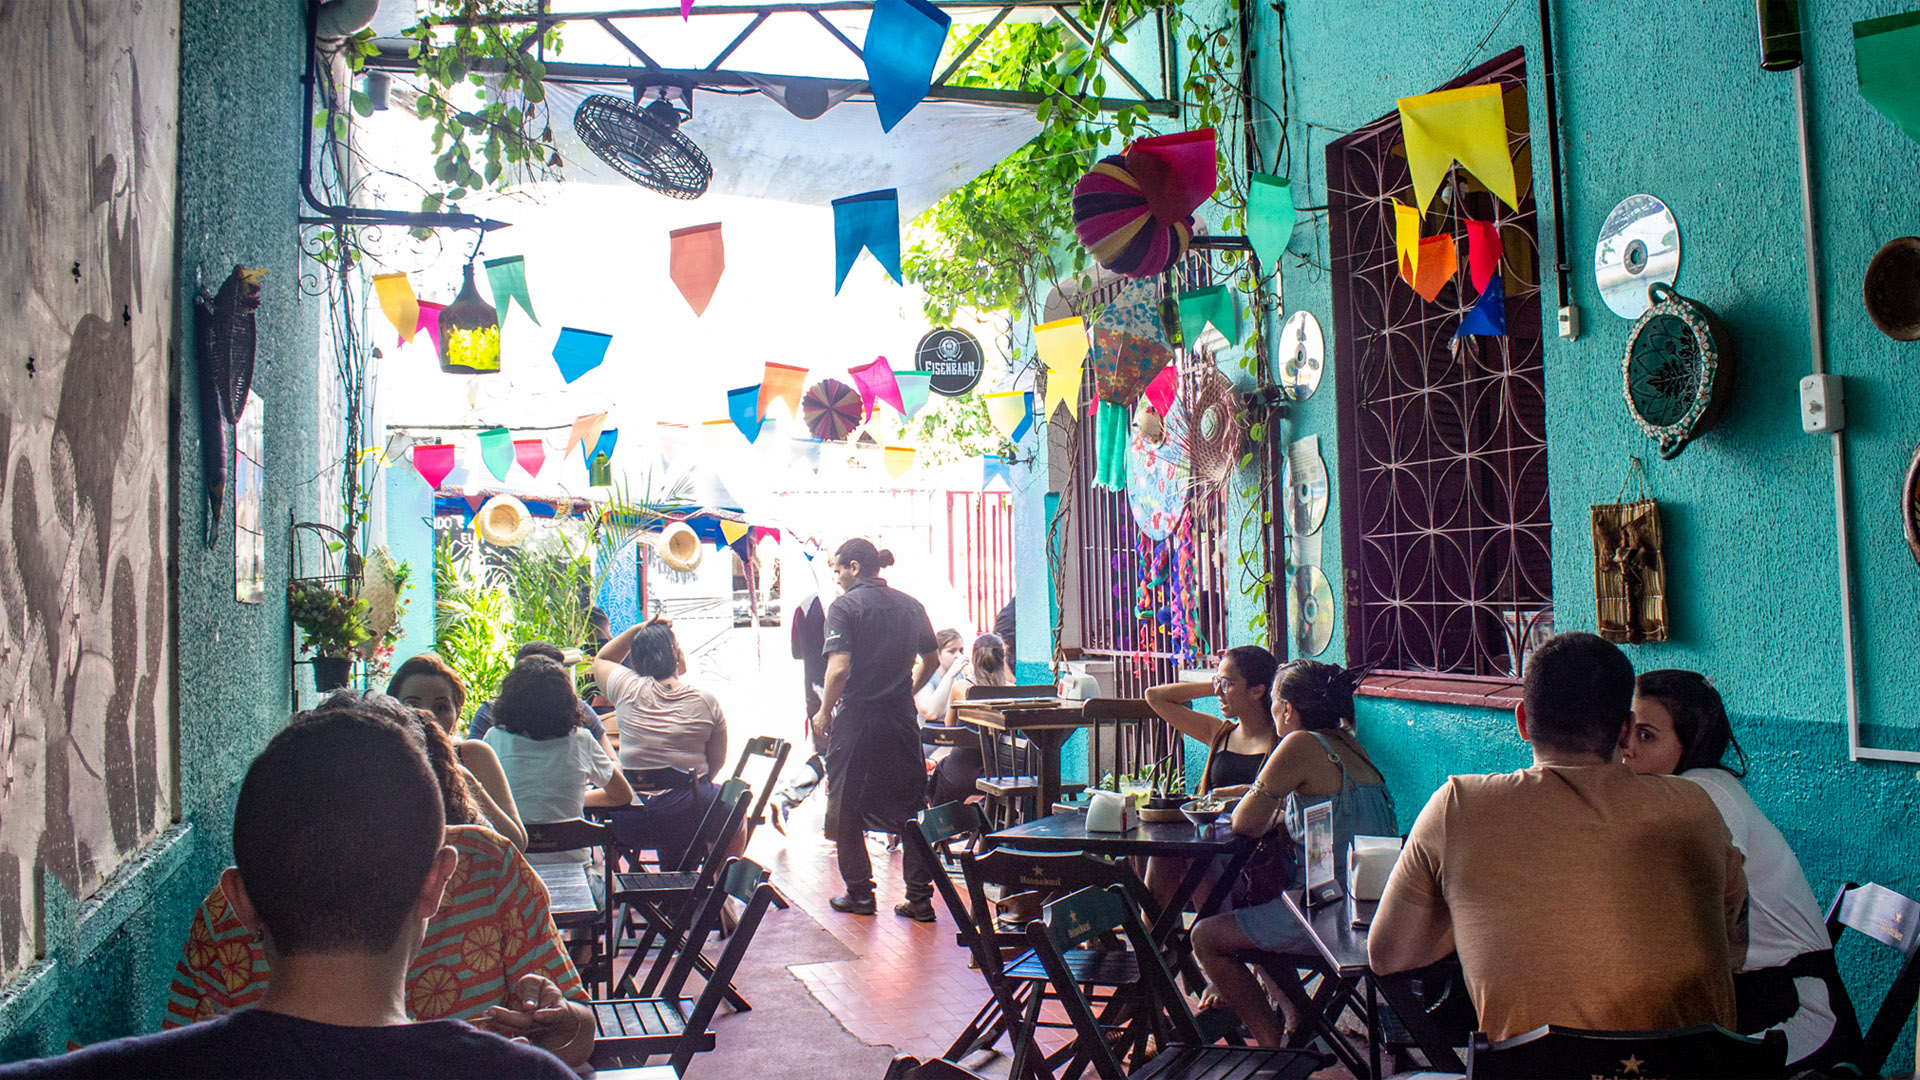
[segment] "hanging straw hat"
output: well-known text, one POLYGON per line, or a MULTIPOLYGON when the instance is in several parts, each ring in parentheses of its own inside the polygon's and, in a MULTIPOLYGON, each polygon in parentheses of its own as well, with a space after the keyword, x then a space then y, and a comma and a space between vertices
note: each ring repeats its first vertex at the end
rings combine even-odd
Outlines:
POLYGON ((524 503, 515 496, 503 493, 493 497, 485 503, 475 517, 474 527, 484 541, 503 547, 516 547, 528 538, 533 526, 532 518, 524 503))
POLYGON ((704 548, 694 530, 684 522, 673 522, 656 535, 648 537, 647 541, 655 546, 663 563, 671 570, 681 573, 690 573, 700 565, 704 552, 704 548))

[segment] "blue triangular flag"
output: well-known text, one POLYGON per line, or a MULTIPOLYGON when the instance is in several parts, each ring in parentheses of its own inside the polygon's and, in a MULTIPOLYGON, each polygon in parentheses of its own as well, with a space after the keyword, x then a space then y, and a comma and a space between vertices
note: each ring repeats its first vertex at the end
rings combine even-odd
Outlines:
POLYGON ((1014 430, 1009 437, 1012 442, 1019 443, 1033 428, 1033 393, 1029 390, 1025 395, 1024 413, 1021 422, 1014 430))
POLYGON ((795 439, 795 456, 800 463, 817 473, 820 465, 822 441, 813 439, 795 439))
POLYGON ((727 391, 729 417, 750 443, 756 441, 760 433, 760 420, 758 416, 759 384, 727 391))
POLYGON ((552 354, 565 381, 570 384, 602 363, 610 345, 611 335, 563 326, 556 341, 552 354))
POLYGON ((1463 318, 1454 336, 1456 340, 1466 335, 1485 336, 1503 336, 1507 334, 1502 278, 1497 274, 1491 277, 1486 288, 1463 318))
POLYGON ((997 455, 983 455, 981 459, 983 469, 982 484, 983 489, 990 486, 996 477, 1011 487, 1011 479, 1010 466, 1005 459, 997 455))
POLYGON ((875 0, 862 50, 866 70, 883 131, 889 131, 928 94, 935 68, 947 37, 951 20, 949 15, 925 0, 875 0))
POLYGON ((586 457, 590 484, 602 486, 611 484, 610 460, 618 439, 618 429, 608 428, 601 432, 592 450, 586 457))
POLYGON ((833 200, 836 259, 836 295, 863 247, 871 252, 897 284, 902 282, 897 189, 888 188, 833 200))

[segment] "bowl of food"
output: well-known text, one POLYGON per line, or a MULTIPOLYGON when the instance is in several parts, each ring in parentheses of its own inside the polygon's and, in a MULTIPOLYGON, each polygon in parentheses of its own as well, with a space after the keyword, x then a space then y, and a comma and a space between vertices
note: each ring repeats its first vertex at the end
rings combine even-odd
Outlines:
POLYGON ((1225 800, 1203 797, 1184 802, 1179 808, 1182 815, 1194 824, 1197 829, 1203 829, 1217 820, 1229 805, 1225 800))

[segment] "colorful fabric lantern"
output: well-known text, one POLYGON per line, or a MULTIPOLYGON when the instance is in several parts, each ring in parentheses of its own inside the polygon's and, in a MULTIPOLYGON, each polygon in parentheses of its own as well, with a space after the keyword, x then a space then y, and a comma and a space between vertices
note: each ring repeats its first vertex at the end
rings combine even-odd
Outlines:
POLYGON ((835 294, 839 291, 862 249, 870 251, 897 284, 902 282, 897 189, 888 188, 833 200, 836 259, 835 294))
POLYGON ((1193 232, 1193 213, 1217 188, 1214 136, 1212 128, 1138 140, 1123 154, 1104 158, 1077 182, 1073 190, 1074 231, 1098 264, 1123 275, 1138 278, 1155 276, 1169 268, 1185 254, 1193 232))
POLYGON ((1097 399, 1121 405, 1131 405, 1150 380, 1174 360, 1174 351, 1166 333, 1155 282, 1139 281, 1125 285, 1095 323, 1090 357, 1094 367, 1097 399))
POLYGON ((441 312, 440 366, 444 372, 452 374, 491 374, 500 371, 500 345, 499 322, 494 308, 481 299, 476 287, 473 268, 470 264, 465 267, 463 286, 456 299, 441 312))
POLYGON ((925 0, 874 0, 862 54, 882 130, 889 131, 926 96, 931 87, 935 67, 945 43, 951 23, 950 15, 925 0))
POLYGON ((844 439, 854 431, 863 420, 861 395, 845 383, 834 379, 824 379, 809 388, 802 397, 801 409, 804 425, 816 438, 826 441, 836 441, 844 439))
POLYGON ((670 231, 670 277, 697 317, 703 315, 714 294, 725 267, 724 248, 720 223, 716 222, 670 231))

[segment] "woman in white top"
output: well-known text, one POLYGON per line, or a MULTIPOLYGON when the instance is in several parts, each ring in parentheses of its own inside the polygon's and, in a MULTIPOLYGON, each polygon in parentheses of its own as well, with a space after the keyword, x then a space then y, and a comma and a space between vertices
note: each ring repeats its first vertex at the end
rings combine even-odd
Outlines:
MULTIPOLYGON (((632 788, 602 746, 580 722, 573 680, 563 667, 540 655, 520 660, 504 679, 492 711, 494 722, 483 739, 498 757, 524 822, 547 823, 580 818, 585 807, 620 807, 632 801, 632 788)), ((586 848, 561 852, 528 854, 529 863, 586 862, 592 854, 586 848)))
MULTIPOLYGON (((956 727, 963 723, 953 711, 956 703, 966 700, 968 692, 975 685, 1000 686, 1012 685, 1014 676, 1006 656, 1006 643, 996 633, 982 633, 973 642, 970 659, 954 666, 956 671, 950 680, 951 696, 943 722, 956 727)), ((932 780, 932 805, 964 800, 978 793, 977 782, 984 773, 984 758, 978 745, 962 745, 955 748, 936 765, 932 780)))
POLYGON ((613 824, 621 843, 632 849, 650 848, 659 852, 663 865, 676 865, 692 838, 706 809, 718 792, 713 778, 726 767, 727 724, 716 696, 685 683, 686 662, 668 620, 656 619, 629 628, 600 649, 593 664, 594 677, 603 694, 613 702, 621 742, 620 766, 629 772, 673 766, 693 774, 692 785, 649 794, 642 807, 613 815, 613 824))
POLYGON ((922 724, 947 724, 949 700, 954 687, 954 682, 964 666, 960 661, 965 650, 961 633, 955 629, 942 629, 935 634, 940 665, 928 683, 915 697, 915 702, 922 724))
POLYGON ((1749 940, 1742 970, 1735 975, 1739 1031, 1750 1035, 1777 1029, 1787 1035, 1789 1071, 1820 1070, 1851 1058, 1861 1039, 1855 1014, 1839 977, 1822 913, 1800 864, 1782 836, 1736 779, 1746 774, 1747 758, 1734 738, 1720 695, 1704 676, 1684 669, 1661 669, 1637 677, 1633 723, 1623 761, 1638 774, 1678 775, 1701 786, 1720 810, 1734 844, 1744 855, 1749 894, 1749 940), (1736 757, 1737 768, 1724 762, 1729 750, 1736 757))

